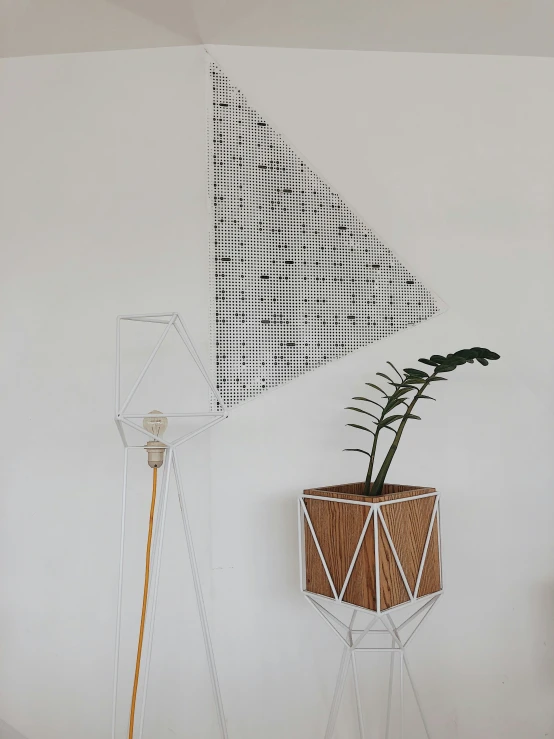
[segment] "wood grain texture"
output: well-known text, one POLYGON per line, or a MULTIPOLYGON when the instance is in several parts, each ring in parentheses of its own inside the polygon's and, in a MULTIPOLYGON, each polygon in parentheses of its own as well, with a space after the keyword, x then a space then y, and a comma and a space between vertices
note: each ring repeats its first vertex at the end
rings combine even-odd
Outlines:
MULTIPOLYGON (((363 497, 363 482, 305 490, 303 494, 329 498, 328 501, 305 498, 305 504, 336 590, 340 594, 366 519, 373 507, 365 505, 345 504, 338 501, 345 499, 369 504, 393 500, 400 502, 380 507, 411 590, 415 587, 436 496, 410 500, 419 495, 436 492, 435 488, 427 488, 404 485, 385 485, 385 494, 378 497, 363 497)), ((373 610, 377 610, 377 604, 374 519, 371 519, 343 598, 344 602, 373 610)), ((409 600, 409 596, 381 521, 377 519, 379 558, 380 600, 381 609, 386 610, 409 600)), ((329 597, 333 595, 308 525, 305 520, 305 544, 306 590, 329 597)), ((422 573, 419 596, 428 595, 441 589, 438 519, 434 524, 425 565, 422 573)))

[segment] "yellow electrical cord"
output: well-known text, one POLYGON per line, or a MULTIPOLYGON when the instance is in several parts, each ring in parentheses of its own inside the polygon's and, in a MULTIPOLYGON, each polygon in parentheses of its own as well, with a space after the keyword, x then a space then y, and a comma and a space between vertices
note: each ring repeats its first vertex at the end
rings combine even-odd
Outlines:
POLYGON ((136 703, 141 661, 148 596, 150 576, 150 564, 154 517, 157 489, 157 467, 153 467, 153 482, 148 534, 146 553, 146 559, 142 610, 139 635, 132 697, 130 713, 129 735, 129 739, 133 739, 136 703))

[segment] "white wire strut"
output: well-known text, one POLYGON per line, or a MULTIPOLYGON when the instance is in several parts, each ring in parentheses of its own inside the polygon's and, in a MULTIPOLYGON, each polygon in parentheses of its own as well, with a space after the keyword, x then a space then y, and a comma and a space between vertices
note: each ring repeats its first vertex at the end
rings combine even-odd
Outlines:
POLYGON ((126 514, 129 449, 143 449, 141 445, 127 443, 124 427, 132 428, 145 436, 145 441, 151 439, 161 441, 166 445, 166 457, 163 471, 162 492, 156 516, 152 556, 151 595, 148 605, 148 633, 145 665, 142 677, 142 693, 140 719, 137 739, 141 739, 143 734, 158 594, 158 587, 161 565, 170 477, 173 472, 175 481, 200 620, 221 738, 229 739, 228 731, 205 603, 185 500, 182 478, 175 452, 179 446, 225 419, 228 414, 219 393, 203 363, 179 314, 174 313, 119 316, 117 320, 116 347, 115 421, 125 449, 122 498, 119 575, 115 644, 111 739, 117 739, 117 711, 119 675, 126 514), (199 428, 172 441, 159 438, 134 421, 150 417, 151 413, 138 414, 125 412, 128 407, 165 339, 174 330, 185 346, 203 378, 212 396, 216 410, 197 412, 195 408, 190 412, 164 412, 165 416, 173 418, 205 418, 205 423, 199 428), (122 321, 133 321, 158 324, 165 324, 165 328, 123 403, 121 399, 121 349, 120 334, 122 321))
MULTIPOLYGON (((353 676, 357 715, 360 739, 366 739, 361 693, 356 655, 360 653, 390 653, 388 691, 386 711, 385 739, 389 739, 391 734, 394 685, 395 661, 399 660, 398 713, 399 739, 404 739, 406 676, 411 687, 427 739, 431 739, 430 729, 423 710, 421 700, 405 655, 405 649, 408 642, 426 619, 441 595, 441 592, 427 600, 417 613, 420 619, 410 637, 404 640, 400 637, 398 628, 389 613, 376 616, 370 613, 371 618, 368 625, 361 633, 353 630, 353 619, 361 609, 352 609, 352 620, 347 628, 346 639, 339 633, 332 621, 335 617, 323 607, 317 609, 319 613, 327 622, 333 632, 340 636, 343 643, 343 651, 324 739, 333 739, 347 676, 350 666, 353 676), (382 636, 383 632, 391 634, 391 647, 376 647, 360 646, 360 641, 372 636, 382 636), (385 629, 373 629, 374 624, 382 625, 385 629)), ((314 593, 305 596, 312 606, 316 605, 314 593)))

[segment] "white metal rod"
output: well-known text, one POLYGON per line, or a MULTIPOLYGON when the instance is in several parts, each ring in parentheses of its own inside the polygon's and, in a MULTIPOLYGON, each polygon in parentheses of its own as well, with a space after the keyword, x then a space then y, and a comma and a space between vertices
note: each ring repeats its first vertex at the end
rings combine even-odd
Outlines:
POLYGON ((439 498, 440 494, 436 492, 421 494, 420 495, 397 499, 379 502, 380 506, 388 505, 399 504, 403 503, 407 501, 411 501, 430 497, 434 497, 439 498))
POLYGON ((404 655, 404 663, 407 675, 409 679, 415 699, 424 727, 427 737, 427 739, 431 739, 430 731, 423 711, 421 702, 420 697, 411 673, 405 654, 404 655))
POLYGON ((420 608, 397 627, 398 632, 399 631, 410 623, 423 611, 431 605, 433 601, 435 601, 440 597, 440 593, 431 599, 424 603, 420 608))
POLYGON ((414 601, 414 596, 408 583, 403 567, 401 563, 396 549, 391 537, 388 527, 380 509, 378 509, 378 514, 385 534, 401 576, 408 595, 410 600, 414 601))
MULTIPOLYGON (((221 417, 225 414, 215 411, 217 412, 204 412, 182 413, 163 413, 163 417, 170 418, 207 417, 221 417)), ((121 414, 122 418, 131 419, 159 418, 160 413, 132 414, 121 414)))
MULTIPOLYGON (((395 654, 391 653, 390 659, 389 676, 388 697, 387 704, 386 727, 385 735, 385 739, 389 739, 390 735, 391 718, 392 708, 392 700, 394 681, 395 654)), ((394 647, 394 639, 392 639, 391 646, 394 647)))
POLYGON ((400 663, 400 739, 404 739, 404 652, 400 651, 399 655, 400 663))
POLYGON ((223 420, 225 420, 225 416, 219 416, 208 423, 202 426, 196 430, 183 436, 176 439, 175 441, 171 442, 170 446, 175 448, 179 446, 185 442, 191 439, 219 423, 223 420))
POLYGON ((434 505, 430 524, 426 539, 423 553, 422 558, 420 565, 417 579, 414 591, 414 596, 417 597, 426 559, 431 537, 437 512, 438 500, 436 500, 434 505))
POLYGON ((166 313, 160 313, 138 314, 121 315, 117 317, 120 320, 138 320, 136 321, 146 320, 150 318, 165 317, 170 318, 177 314, 170 312, 166 313))
POLYGON ((120 550, 118 594, 117 604, 116 627, 115 651, 114 662, 113 695, 112 702, 112 739, 115 739, 116 735, 117 706, 120 648, 122 604, 125 539, 126 507, 127 472, 128 462, 128 451, 126 447, 124 450, 124 466, 121 511, 120 550))
POLYGON ((380 569, 379 548, 378 525, 378 515, 374 515, 374 547, 375 555, 374 553, 376 580, 376 603, 377 613, 380 614, 381 612, 380 580, 380 569))
POLYGON ((388 627, 384 618, 381 619, 381 623, 385 626, 393 640, 397 643, 399 648, 403 648, 405 645, 403 644, 394 624, 391 617, 387 613, 385 618, 387 618, 392 627, 393 628, 388 627))
POLYGON ((371 508, 366 519, 351 562, 342 588, 338 600, 342 601, 345 592, 352 574, 355 564, 365 536, 371 519, 374 513, 374 509, 371 508))
POLYGON ((420 628, 431 612, 438 601, 438 597, 430 603, 431 604, 421 620, 412 633, 407 639, 404 644, 405 648, 407 646, 414 636, 415 634, 420 628))
POLYGON ((194 547, 193 539, 188 516, 178 460, 173 456, 172 461, 177 487, 178 497, 191 569, 197 604, 202 630, 209 671, 222 738, 228 739, 228 731, 214 653, 200 577, 194 547))
POLYGON ((354 648, 357 648, 357 646, 365 637, 371 630, 373 625, 375 624, 378 619, 378 616, 375 616, 369 623, 367 627, 362 631, 360 635, 354 643, 354 648))
POLYGON ((145 318, 126 318, 122 320, 125 320, 139 322, 150 323, 165 324, 169 323, 170 318, 166 320, 159 318, 161 319, 155 318, 149 318, 143 317, 145 318))
POLYGON ((116 359, 115 382, 115 415, 117 415, 119 411, 120 397, 120 369, 121 365, 120 348, 120 322, 119 318, 116 322, 116 359))
POLYGON ((157 605, 161 565, 163 549, 169 484, 170 478, 170 468, 173 449, 167 449, 165 456, 165 476, 163 481, 162 492, 159 511, 160 521, 154 553, 155 560, 154 573, 151 581, 152 595, 151 603, 147 604, 149 613, 149 629, 144 673, 142 702, 138 735, 138 739, 142 739, 146 706, 148 693, 149 679, 157 605))
POLYGON ((304 558, 304 536, 303 517, 300 499, 298 501, 298 526, 299 558, 299 580, 302 593, 305 587, 304 558))
POLYGON ((411 497, 387 501, 382 501, 377 503, 334 498, 327 496, 320 496, 305 494, 301 497, 305 499, 323 500, 323 501, 365 506, 382 506, 386 505, 399 504, 407 501, 407 500, 411 501, 431 497, 439 497, 439 493, 429 493, 411 497))
POLYGON ((119 418, 120 422, 140 432, 141 434, 145 435, 151 439, 162 443, 169 448, 173 444, 168 444, 162 437, 154 434, 140 426, 136 424, 123 415, 121 415, 117 418, 119 418))
POLYGON ((439 540, 438 544, 439 562, 439 570, 441 589, 444 587, 443 578, 443 572, 442 549, 442 528, 441 519, 440 502, 437 508, 437 518, 438 536, 439 540))
POLYGON ((191 353, 193 359, 202 373, 209 385, 211 390, 215 397, 219 402, 222 408, 226 408, 219 392, 210 375, 206 369, 191 339, 181 316, 178 314, 175 326, 178 333, 191 353))
POLYGON ((162 334, 135 383, 132 388, 125 402, 117 411, 118 415, 123 413, 133 397, 140 383, 145 375, 157 353, 161 345, 165 339, 171 327, 175 321, 176 315, 175 313, 162 334))
POLYGON ((343 652, 332 703, 324 739, 332 739, 334 734, 338 713, 340 706, 349 663, 351 658, 351 651, 347 645, 343 650, 343 652))
POLYGON ((355 650, 357 652, 376 652, 385 653, 398 652, 402 652, 402 649, 398 647, 394 648, 378 647, 380 648, 366 647, 360 647, 355 650))
POLYGON ((308 597, 307 599, 316 611, 328 626, 334 631, 344 644, 346 647, 350 647, 349 642, 345 638, 327 617, 323 613, 320 606, 315 601, 308 597))
MULTIPOLYGON (((347 624, 346 624, 320 604, 316 603, 317 607, 326 614, 332 620, 339 626, 350 631, 348 633, 352 633, 351 629, 349 630, 347 624)), ((304 596, 312 601, 312 598, 308 595, 304 596)))
POLYGON ((301 501, 305 516, 313 538, 314 542, 322 563, 329 583, 333 594, 335 599, 338 600, 338 595, 328 568, 325 558, 323 554, 317 537, 307 509, 303 500, 301 501))
POLYGON ((352 651, 351 658, 352 670, 353 674, 357 709, 360 739, 365 739, 365 731, 361 699, 355 653, 352 651))
POLYGON ((123 443, 124 447, 128 447, 127 441, 125 435, 122 425, 120 421, 116 419, 116 426, 118 430, 120 436, 123 443))
MULTIPOLYGON (((414 681, 410 671, 408 663, 406 658, 405 651, 403 651, 403 660, 406 671, 411 684, 414 696, 428 739, 430 739, 430 733, 422 707, 419 695, 414 681)), ((400 637, 391 617, 387 616, 390 624, 394 632, 396 640, 400 643, 400 637)), ((426 613, 419 625, 419 627, 427 615, 426 613)), ((434 604, 437 599, 433 600, 433 606, 434 604)))

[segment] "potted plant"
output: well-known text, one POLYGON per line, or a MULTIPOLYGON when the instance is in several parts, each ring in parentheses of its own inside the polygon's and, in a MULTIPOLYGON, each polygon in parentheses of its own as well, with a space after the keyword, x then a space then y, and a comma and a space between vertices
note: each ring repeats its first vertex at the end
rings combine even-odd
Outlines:
POLYGON ((304 520, 304 591, 379 613, 442 590, 438 504, 438 494, 435 488, 392 484, 385 481, 408 421, 421 420, 413 411, 420 401, 435 400, 428 393, 433 384, 447 379, 444 375, 470 362, 487 366, 490 361, 499 359, 499 355, 485 348, 475 347, 444 356, 438 355, 418 360, 432 370, 408 368, 400 372, 388 361, 395 375, 378 372, 384 383, 366 383, 379 397, 354 397, 365 407, 349 406, 347 410, 355 412, 367 419, 366 423, 347 423, 372 438, 370 449, 346 449, 369 456, 366 481, 305 490, 300 504, 304 520), (380 467, 376 467, 377 444, 392 432, 392 442, 380 467))

